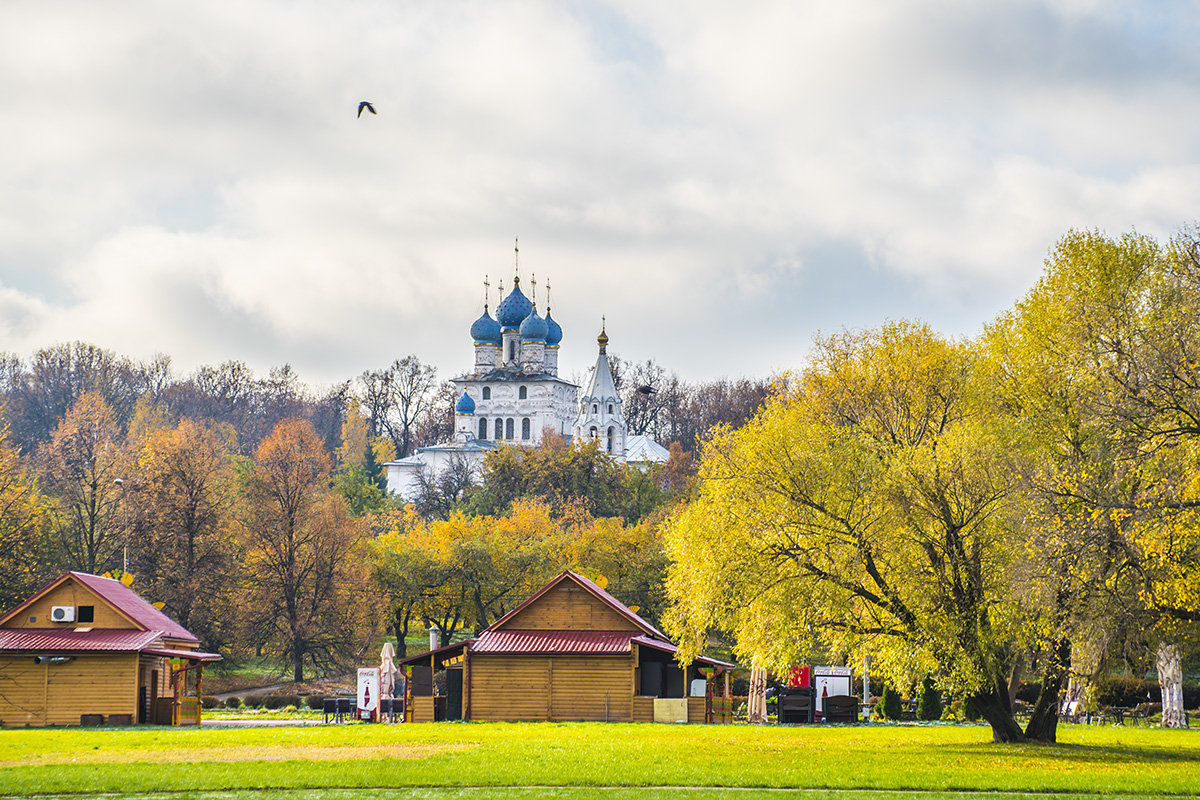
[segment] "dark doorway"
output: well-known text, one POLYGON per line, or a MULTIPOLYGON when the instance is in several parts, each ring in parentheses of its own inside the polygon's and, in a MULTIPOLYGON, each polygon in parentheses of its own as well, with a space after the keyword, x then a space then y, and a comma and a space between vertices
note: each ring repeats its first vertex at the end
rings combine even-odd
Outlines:
POLYGON ((452 721, 462 720, 463 680, 463 669, 447 669, 446 674, 447 700, 446 705, 445 719, 452 721))

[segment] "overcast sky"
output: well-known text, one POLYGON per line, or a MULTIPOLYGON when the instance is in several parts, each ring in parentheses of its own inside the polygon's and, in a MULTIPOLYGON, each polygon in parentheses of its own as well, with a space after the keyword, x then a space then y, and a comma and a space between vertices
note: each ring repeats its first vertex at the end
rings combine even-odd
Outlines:
POLYGON ((330 384, 413 352, 449 378, 473 364, 468 328, 481 311, 484 276, 511 287, 514 237, 520 237, 523 286, 536 274, 540 310, 549 278, 553 312, 564 328, 562 371, 577 374, 594 360, 601 315, 607 316, 611 350, 630 360, 653 358, 688 380, 760 375, 801 365, 816 333, 878 325, 888 318, 922 318, 946 333, 972 335, 1029 289, 1054 241, 1075 226, 1167 236, 1200 217, 1200 14, 1195 3, 1081 0, 982 2, 727 2, 448 2, 244 0, 198 2, 9 2, 0 5, 0 348, 26 356, 47 345, 79 338, 139 359, 167 352, 181 375, 203 364, 239 359, 258 371, 289 362, 310 385, 330 384), (354 116, 363 99, 373 101, 379 115, 354 116))

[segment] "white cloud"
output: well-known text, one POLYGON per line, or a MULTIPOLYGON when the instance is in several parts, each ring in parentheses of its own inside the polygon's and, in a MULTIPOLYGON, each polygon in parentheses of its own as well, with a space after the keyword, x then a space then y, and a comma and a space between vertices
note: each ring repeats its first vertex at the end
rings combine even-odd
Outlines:
POLYGON ((466 330, 478 311, 482 275, 511 283, 512 237, 522 237, 524 273, 552 279, 555 315, 567 330, 563 367, 582 370, 594 356, 591 341, 601 313, 608 314, 615 349, 632 358, 653 357, 691 377, 764 372, 799 357, 815 327, 874 324, 886 316, 925 316, 954 332, 971 332, 1031 285, 1052 242, 1071 226, 1168 234, 1196 213, 1200 123, 1193 113, 1200 62, 1191 44, 1198 16, 1190 7, 1097 2, 911 3, 698 2, 689 4, 504 2, 302 4, 258 1, 183 5, 12 2, 0 11, 0 307, 9 350, 27 351, 65 339, 88 339, 139 357, 167 351, 181 368, 239 357, 258 369, 290 361, 307 380, 332 382, 413 351, 451 374, 471 363, 466 330), (360 99, 373 100, 380 115, 354 118, 360 99))

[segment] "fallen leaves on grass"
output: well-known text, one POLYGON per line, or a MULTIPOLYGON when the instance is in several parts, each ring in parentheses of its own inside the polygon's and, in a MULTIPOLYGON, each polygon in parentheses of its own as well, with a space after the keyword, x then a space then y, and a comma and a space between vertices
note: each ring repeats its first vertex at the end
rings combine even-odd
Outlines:
POLYGON ((74 752, 50 752, 13 760, 0 760, 0 768, 75 763, 160 763, 306 761, 395 760, 415 760, 475 748, 478 744, 464 743, 419 743, 365 746, 270 745, 190 748, 102 750, 74 752))

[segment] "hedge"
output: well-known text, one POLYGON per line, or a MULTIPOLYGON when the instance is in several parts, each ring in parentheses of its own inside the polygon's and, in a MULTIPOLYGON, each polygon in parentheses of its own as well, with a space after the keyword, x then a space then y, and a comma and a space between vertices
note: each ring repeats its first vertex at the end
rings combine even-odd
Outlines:
MULTIPOLYGON (((1162 700, 1158 682, 1129 676, 1111 676, 1100 679, 1097 683, 1095 697, 1099 706, 1133 707, 1147 702, 1158 703, 1162 700)), ((1188 709, 1200 709, 1200 684, 1184 683, 1183 688, 1184 707, 1188 709)), ((1036 702, 1041 686, 1040 682, 1022 683, 1016 694, 1016 698, 1029 703, 1036 702)))

